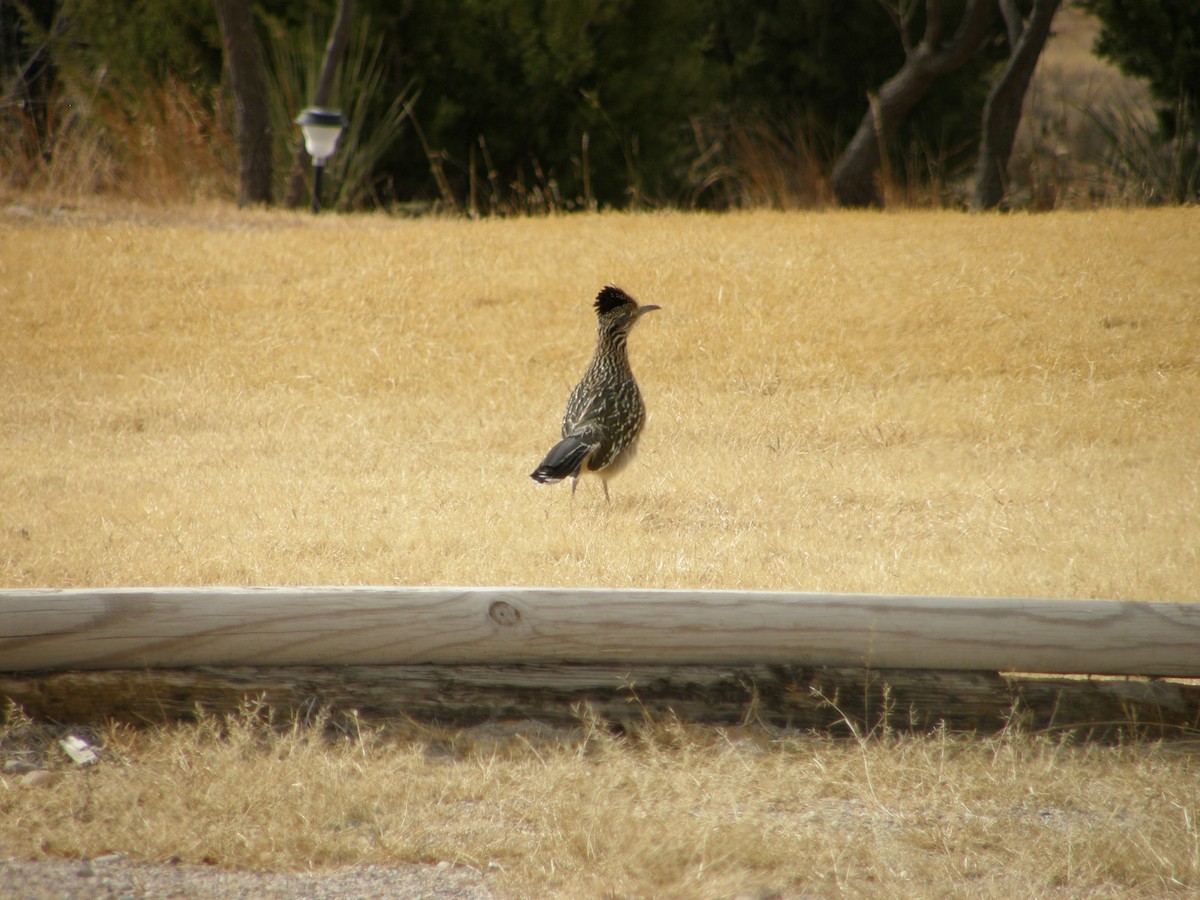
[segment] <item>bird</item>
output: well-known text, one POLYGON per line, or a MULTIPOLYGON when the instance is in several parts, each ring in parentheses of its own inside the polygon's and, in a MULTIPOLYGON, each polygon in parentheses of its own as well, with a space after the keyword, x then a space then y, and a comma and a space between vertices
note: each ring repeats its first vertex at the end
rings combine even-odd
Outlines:
POLYGON ((583 473, 594 473, 601 478, 606 499, 609 503, 608 481, 626 466, 635 453, 639 436, 645 421, 645 407, 629 363, 626 345, 629 333, 645 313, 662 309, 654 304, 641 304, 618 286, 610 284, 600 290, 593 305, 598 319, 598 333, 595 351, 583 376, 569 396, 561 423, 561 440, 552 447, 530 477, 538 483, 556 483, 570 476, 572 497, 579 478, 583 473))

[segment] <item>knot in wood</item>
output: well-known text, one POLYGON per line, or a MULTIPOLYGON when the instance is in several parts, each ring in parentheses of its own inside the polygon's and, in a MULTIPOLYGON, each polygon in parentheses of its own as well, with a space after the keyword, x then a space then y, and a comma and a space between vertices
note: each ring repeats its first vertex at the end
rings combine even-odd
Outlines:
POLYGON ((490 606, 488 612, 489 616, 493 621, 502 626, 512 626, 517 624, 520 620, 521 616, 519 611, 511 604, 502 600, 496 600, 490 606))

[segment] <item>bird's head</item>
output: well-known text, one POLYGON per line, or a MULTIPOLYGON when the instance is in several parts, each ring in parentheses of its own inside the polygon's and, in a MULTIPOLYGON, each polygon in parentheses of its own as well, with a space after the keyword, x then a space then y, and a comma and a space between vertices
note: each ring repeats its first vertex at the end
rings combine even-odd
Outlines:
POLYGON ((658 305, 649 304, 639 305, 635 299, 620 288, 613 285, 607 285, 597 295, 594 305, 598 318, 600 331, 612 334, 627 333, 644 313, 660 309, 658 305))

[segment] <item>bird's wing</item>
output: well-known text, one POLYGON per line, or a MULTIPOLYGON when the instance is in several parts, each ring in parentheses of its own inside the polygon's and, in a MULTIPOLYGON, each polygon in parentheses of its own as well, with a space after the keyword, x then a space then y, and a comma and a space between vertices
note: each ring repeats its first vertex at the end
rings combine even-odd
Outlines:
POLYGON ((563 437, 577 433, 582 429, 587 429, 598 417, 601 407, 601 399, 597 396, 592 396, 587 399, 586 403, 579 408, 575 408, 574 398, 569 402, 563 418, 561 432, 563 437))

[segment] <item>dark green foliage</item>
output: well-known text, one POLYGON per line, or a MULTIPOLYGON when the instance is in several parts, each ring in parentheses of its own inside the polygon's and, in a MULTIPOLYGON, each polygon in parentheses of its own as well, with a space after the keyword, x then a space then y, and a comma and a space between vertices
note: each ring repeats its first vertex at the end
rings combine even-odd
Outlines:
MULTIPOLYGON (((484 213, 666 204, 723 206, 755 201, 738 183, 758 160, 800 141, 818 179, 823 177, 869 107, 866 99, 903 65, 905 48, 887 7, 878 0, 789 0, 358 0, 359 16, 382 42, 376 75, 381 84, 369 116, 384 122, 392 99, 410 91, 412 119, 389 145, 372 148, 373 172, 361 177, 363 202, 437 202, 484 213)), ((229 108, 216 16, 209 0, 63 0, 29 0, 18 15, 10 4, 0 4, 0 60, 6 101, 32 95, 47 103, 53 84, 67 82, 76 96, 107 97, 135 121, 138 91, 167 78, 186 85, 221 123, 229 108)), ((969 167, 978 142, 980 112, 989 82, 1007 51, 998 15, 995 39, 964 68, 941 80, 912 113, 891 148, 890 177, 901 185, 940 182, 969 167)), ((1129 56, 1129 69, 1162 81, 1161 96, 1173 102, 1183 81, 1196 87, 1199 6, 1190 0, 1124 2, 1089 0, 1090 9, 1110 8, 1167 43, 1126 49, 1118 19, 1102 50, 1129 56)), ((334 14, 332 0, 259 0, 253 5, 264 33, 299 45, 334 14)), ((943 0, 949 38, 965 0, 943 0)), ((908 38, 920 40, 924 5, 917 2, 908 38)), ((362 135, 387 131, 366 121, 362 135)))
MULTIPOLYGON (((414 112, 430 151, 438 154, 450 188, 459 202, 468 200, 472 170, 482 208, 573 208, 601 201, 610 205, 672 198, 694 148, 688 126, 689 118, 711 108, 717 97, 715 70, 703 56, 709 29, 705 6, 685 0, 644 0, 587 4, 566 0, 451 0, 436 4, 379 5, 370 12, 397 40, 395 55, 400 80, 415 79, 422 94, 414 112)), ((422 146, 410 141, 391 160, 398 195, 438 197, 422 146)))
MULTIPOLYGON (((415 86, 414 128, 377 158, 373 192, 379 201, 441 201, 486 212, 678 203, 738 203, 736 190, 719 196, 696 188, 714 171, 734 171, 730 135, 738 129, 780 134, 803 130, 827 167, 868 106, 866 96, 899 68, 904 53, 895 27, 877 0, 748 0, 610 0, 588 4, 572 0, 407 0, 399 3, 365 0, 358 7, 383 39, 382 73, 393 97, 415 86)), ((101 89, 129 107, 139 87, 169 75, 194 88, 197 97, 214 105, 224 88, 219 33, 211 4, 203 0, 119 3, 114 0, 71 0, 39 11, 41 19, 58 23, 52 56, 60 70, 89 94, 101 89)), ((922 163, 906 167, 921 179, 932 165, 950 164, 972 149, 985 59, 970 72, 947 82, 901 135, 901 149, 921 148, 922 163)), ((302 36, 333 13, 331 3, 264 0, 256 8, 272 32, 302 36)))
POLYGON ((1097 54, 1115 63, 1124 73, 1145 78, 1157 102, 1157 134, 1140 122, 1094 110, 1091 114, 1108 139, 1114 158, 1115 177, 1137 185, 1143 202, 1193 202, 1200 198, 1200 4, 1195 0, 1084 0, 1083 6, 1101 20, 1102 28, 1095 49, 1097 54))
MULTIPOLYGON (((473 173, 480 208, 574 208, 592 203, 737 202, 696 188, 706 175, 697 165, 704 144, 717 149, 705 162, 710 170, 734 169, 732 132, 747 129, 781 138, 803 130, 827 167, 867 109, 867 95, 900 68, 905 54, 896 27, 878 0, 767 0, 694 2, 651 0, 582 4, 568 0, 452 0, 443 3, 380 7, 372 11, 401 42, 396 55, 402 72, 418 81, 422 97, 414 110, 428 147, 409 141, 392 158, 397 195, 438 198, 424 149, 434 152, 457 202, 466 204, 473 173)), ((922 180, 932 172, 969 163, 976 141, 986 73, 1003 52, 999 45, 938 87, 900 135, 898 153, 918 152, 920 163, 897 167, 922 180)), ((956 22, 958 4, 950 3, 946 17, 956 22)))
POLYGON ((45 21, 52 34, 50 50, 59 67, 99 88, 109 86, 121 92, 133 92, 150 80, 161 79, 168 74, 194 86, 214 86, 220 83, 222 68, 221 41, 215 13, 209 0, 133 0, 124 3, 113 0, 66 0, 45 21))
POLYGON ((174 93, 212 106, 221 84, 223 59, 216 17, 209 0, 186 0, 118 2, 114 0, 67 0, 63 2, 30 1, 0 4, 0 108, 9 113, 0 119, 3 152, 53 165, 54 152, 83 132, 107 135, 106 145, 113 160, 137 155, 110 132, 132 133, 140 124, 161 119, 163 97, 174 93))
POLYGON ((1084 0, 1083 6, 1101 21, 1102 27, 1095 49, 1098 55, 1111 61, 1127 74, 1147 79, 1153 94, 1161 104, 1161 118, 1166 136, 1173 138, 1176 126, 1175 118, 1180 104, 1194 111, 1200 98, 1200 4, 1194 0, 1084 0))
MULTIPOLYGON (((54 71, 48 48, 54 20, 54 4, 46 1, 31 0, 21 7, 8 3, 0 3, 0 72, 3 76, 3 103, 7 109, 21 111, 23 120, 34 124, 32 131, 36 134, 44 123, 45 109, 54 75, 54 71)), ((11 116, 4 123, 6 130, 14 127, 15 116, 11 116)))
POLYGON ((726 100, 731 115, 780 123, 796 120, 818 123, 832 133, 844 135, 853 131, 866 108, 866 97, 897 70, 905 57, 900 39, 881 3, 829 0, 789 3, 778 0, 719 0, 714 4, 716 32, 711 58, 727 72, 726 100))
POLYGON ((210 93, 221 83, 222 51, 215 14, 208 0, 174 0, 162 3, 145 0, 122 3, 111 0, 69 0, 63 3, 35 2, 13 5, 0 3, 0 34, 3 38, 3 82, 5 97, 24 101, 44 121, 44 107, 61 88, 69 97, 111 101, 130 115, 130 99, 170 76, 203 93, 210 93))
MULTIPOLYGON (((869 107, 867 98, 900 70, 905 60, 905 41, 886 6, 878 0, 745 0, 716 0, 717 33, 714 54, 730 75, 726 111, 730 129, 755 120, 767 123, 782 136, 800 123, 809 133, 809 145, 823 148, 822 164, 829 169, 869 107)), ((900 130, 892 150, 892 178, 919 183, 940 179, 971 164, 978 143, 980 114, 992 72, 1007 53, 999 15, 994 24, 994 38, 963 68, 939 80, 900 130)), ((953 35, 965 4, 960 0, 942 3, 945 40, 953 35)), ((917 3, 905 37, 911 46, 920 42, 925 25, 924 7, 917 3)))

